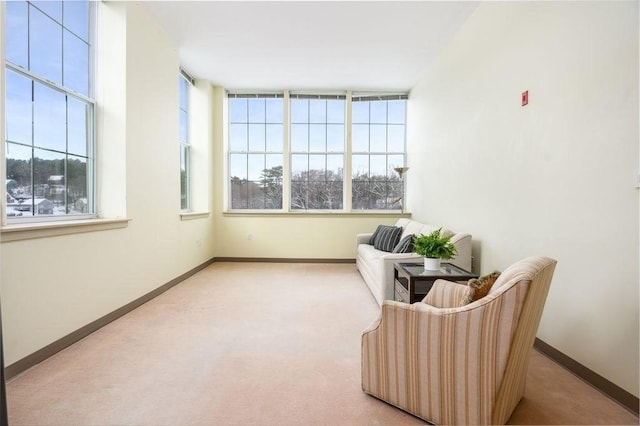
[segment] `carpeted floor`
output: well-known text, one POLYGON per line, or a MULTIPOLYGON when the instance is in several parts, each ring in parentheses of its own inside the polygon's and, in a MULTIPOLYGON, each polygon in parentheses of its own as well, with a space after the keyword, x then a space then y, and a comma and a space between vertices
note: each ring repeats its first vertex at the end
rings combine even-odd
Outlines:
MULTIPOLYGON (((353 264, 215 263, 162 295, 7 383, 10 425, 398 425, 425 424, 420 420, 363 393, 360 387, 360 332, 377 318, 378 308, 353 264)), ((534 350, 525 396, 510 420, 510 424, 638 424, 638 418, 534 350)))

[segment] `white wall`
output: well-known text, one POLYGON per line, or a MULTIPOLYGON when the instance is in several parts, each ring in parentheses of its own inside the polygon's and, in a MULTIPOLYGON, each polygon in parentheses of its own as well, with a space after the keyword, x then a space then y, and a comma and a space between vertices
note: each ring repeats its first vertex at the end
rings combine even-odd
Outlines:
POLYGON ((638 397, 638 376, 639 196, 636 188, 639 156, 638 87, 638 2, 482 2, 449 46, 411 92, 408 108, 408 204, 416 219, 442 224, 473 235, 475 263, 482 273, 503 269, 523 257, 545 254, 559 261, 537 337, 638 397), (529 106, 520 106, 520 94, 529 90, 529 106))
MULTIPOLYGON (((99 104, 98 141, 104 154, 111 162, 100 166, 101 190, 110 193, 101 198, 101 211, 107 216, 125 216, 131 219, 127 228, 112 230, 2 243, 2 306, 6 365, 11 364, 183 274, 214 256, 214 234, 212 217, 181 222, 180 209, 178 122, 178 54, 175 46, 140 5, 132 2, 99 2, 101 17, 122 28, 125 32, 102 33, 99 42, 100 55, 108 51, 109 70, 99 78, 112 84, 108 90, 98 89, 99 104)), ((203 87, 204 96, 210 96, 211 88, 203 87)), ((209 110, 199 112, 208 119, 212 114, 209 110)), ((211 149, 202 154, 210 159, 211 149)))

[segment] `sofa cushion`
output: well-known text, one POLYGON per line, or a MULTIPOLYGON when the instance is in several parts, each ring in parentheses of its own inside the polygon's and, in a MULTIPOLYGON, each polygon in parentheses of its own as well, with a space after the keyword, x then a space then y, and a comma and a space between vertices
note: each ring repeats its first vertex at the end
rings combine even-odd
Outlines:
POLYGON ((488 294, 491 288, 501 274, 497 270, 491 273, 480 277, 476 279, 472 279, 468 281, 469 290, 467 294, 463 296, 462 304, 465 305, 473 302, 480 299, 488 294))
POLYGON ((391 252, 394 253, 411 253, 413 250, 414 245, 413 242, 413 234, 411 234, 401 238, 401 239, 391 252))
POLYGON ((395 247, 400 239, 402 232, 402 228, 400 227, 379 225, 375 233, 375 237, 373 242, 374 248, 386 252, 391 252, 395 247))

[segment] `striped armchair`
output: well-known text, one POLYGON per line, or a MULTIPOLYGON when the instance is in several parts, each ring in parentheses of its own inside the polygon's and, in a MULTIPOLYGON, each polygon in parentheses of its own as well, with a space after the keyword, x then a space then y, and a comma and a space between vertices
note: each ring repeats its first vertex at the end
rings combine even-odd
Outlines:
POLYGON ((362 336, 362 385, 363 391, 427 421, 437 424, 505 424, 523 395, 529 358, 556 263, 553 259, 542 257, 531 257, 516 263, 502 273, 486 297, 464 306, 459 306, 465 286, 442 280, 436 281, 425 300, 411 305, 385 300, 379 318, 362 336), (428 300, 439 307, 427 304, 428 300))

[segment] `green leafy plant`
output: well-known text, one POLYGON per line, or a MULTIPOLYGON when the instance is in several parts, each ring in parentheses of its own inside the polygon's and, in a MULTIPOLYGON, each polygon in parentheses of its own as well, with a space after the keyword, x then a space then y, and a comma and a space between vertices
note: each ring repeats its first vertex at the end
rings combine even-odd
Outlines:
POLYGON ((438 258, 446 260, 452 258, 457 254, 457 250, 454 244, 450 241, 453 236, 443 236, 440 228, 427 235, 422 234, 414 236, 413 240, 414 244, 414 252, 422 256, 429 258, 438 258))

